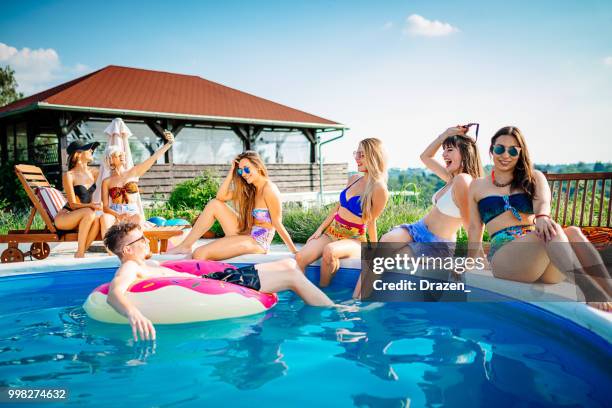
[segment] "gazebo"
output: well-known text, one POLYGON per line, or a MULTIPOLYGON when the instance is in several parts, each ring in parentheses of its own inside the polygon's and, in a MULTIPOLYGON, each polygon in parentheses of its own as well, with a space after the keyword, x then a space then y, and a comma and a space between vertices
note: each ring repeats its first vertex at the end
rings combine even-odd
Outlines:
MULTIPOLYGON (((161 134, 166 128, 176 135, 176 145, 141 180, 142 194, 148 198, 167 195, 177 183, 198 175, 205 169, 221 172, 225 170, 230 159, 243 150, 256 150, 262 155, 272 176, 283 192, 306 192, 319 190, 319 165, 318 148, 324 141, 323 135, 329 132, 342 135, 346 127, 342 124, 274 102, 195 76, 116 66, 108 66, 97 71, 12 103, 0 108, 0 160, 2 164, 31 163, 41 167, 51 182, 60 185, 62 172, 66 169, 66 145, 78 138, 105 142, 104 128, 114 117, 122 117, 134 134, 130 141, 135 162, 145 160, 162 142, 161 134)), ((347 163, 324 164, 325 190, 340 190, 346 181, 347 163)), ((103 147, 97 151, 96 162, 101 159, 103 147)))

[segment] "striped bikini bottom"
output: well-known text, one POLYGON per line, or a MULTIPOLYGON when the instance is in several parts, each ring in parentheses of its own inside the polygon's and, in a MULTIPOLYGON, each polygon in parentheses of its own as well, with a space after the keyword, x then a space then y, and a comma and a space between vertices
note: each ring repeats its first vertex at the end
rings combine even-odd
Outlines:
POLYGON ((332 222, 325 231, 325 234, 335 241, 343 239, 354 239, 363 242, 368 242, 365 233, 365 225, 353 223, 345 220, 337 214, 336 214, 332 222))

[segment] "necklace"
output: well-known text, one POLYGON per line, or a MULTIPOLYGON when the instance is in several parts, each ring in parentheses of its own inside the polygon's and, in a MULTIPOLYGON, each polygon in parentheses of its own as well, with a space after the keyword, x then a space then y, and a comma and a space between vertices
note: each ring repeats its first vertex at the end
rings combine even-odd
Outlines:
POLYGON ((506 183, 499 183, 495 180, 495 176, 494 171, 493 169, 491 175, 493 184, 498 187, 505 187, 511 184, 513 180, 514 179, 512 179, 506 183))

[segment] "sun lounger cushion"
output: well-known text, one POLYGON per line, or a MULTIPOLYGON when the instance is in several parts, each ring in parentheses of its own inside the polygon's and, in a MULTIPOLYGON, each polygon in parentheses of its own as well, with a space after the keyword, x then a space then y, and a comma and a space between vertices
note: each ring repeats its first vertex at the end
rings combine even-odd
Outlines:
POLYGON ((581 227, 582 231, 589 240, 591 242, 594 244, 607 244, 612 243, 612 228, 606 227, 581 227))
POLYGON ((36 189, 36 194, 51 219, 54 220, 57 215, 62 208, 67 204, 67 201, 63 195, 60 191, 54 188, 48 187, 40 187, 36 189))

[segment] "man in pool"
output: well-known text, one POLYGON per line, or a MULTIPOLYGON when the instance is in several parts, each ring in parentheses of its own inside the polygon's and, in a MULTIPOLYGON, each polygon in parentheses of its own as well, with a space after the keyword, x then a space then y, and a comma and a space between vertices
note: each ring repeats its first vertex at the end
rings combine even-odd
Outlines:
MULTIPOLYGON (((125 295, 129 288, 139 280, 168 276, 186 276, 193 277, 193 275, 175 271, 161 266, 156 261, 148 260, 151 256, 148 241, 138 224, 130 223, 120 223, 111 227, 107 232, 104 238, 104 244, 108 249, 119 257, 121 264, 110 284, 107 301, 116 311, 127 318, 132 328, 134 340, 138 342, 138 335, 143 340, 154 340, 156 336, 155 328, 150 320, 143 315, 130 301, 125 295)), ((297 293, 307 304, 314 306, 334 306, 333 302, 319 289, 306 278, 299 268, 294 260, 288 259, 244 267, 231 272, 217 272, 207 277, 239 284, 243 286, 269 293, 273 293, 285 290, 291 290, 297 293)))

